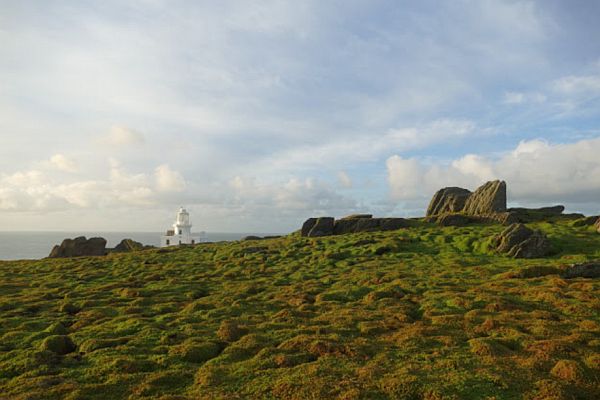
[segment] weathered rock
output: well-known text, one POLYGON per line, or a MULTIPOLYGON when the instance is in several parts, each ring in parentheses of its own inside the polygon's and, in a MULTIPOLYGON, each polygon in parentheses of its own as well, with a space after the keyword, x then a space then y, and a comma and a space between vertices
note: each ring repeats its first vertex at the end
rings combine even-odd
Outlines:
POLYGON ((118 252, 127 252, 143 250, 145 247, 142 243, 135 241, 131 239, 124 239, 111 251, 118 252))
POLYGON ((371 214, 353 214, 342 218, 340 218, 344 220, 347 219, 354 219, 367 218, 371 218, 374 216, 371 214))
POLYGON ((312 237, 317 237, 324 236, 333 235, 334 223, 334 217, 321 217, 319 218, 309 218, 303 225, 301 231, 301 236, 312 237))
POLYGON ((600 232, 600 217, 594 224, 594 226, 599 234, 600 232))
POLYGON ((301 236, 306 237, 314 226, 316 224, 317 218, 308 218, 303 224, 301 228, 301 236))
POLYGON ((481 186, 467 198, 463 210, 464 214, 479 215, 506 212, 507 209, 506 205, 507 201, 506 194, 506 183, 503 181, 497 180, 488 182, 481 186))
POLYGON ((438 217, 436 222, 441 226, 465 226, 475 221, 471 217, 461 214, 445 214, 438 217))
POLYGON ((383 231, 387 231, 401 229, 410 227, 410 221, 404 218, 378 218, 379 222, 379 230, 383 231))
POLYGON ((510 225, 516 223, 521 222, 516 214, 511 212, 503 212, 505 213, 500 213, 492 214, 485 217, 490 218, 491 218, 491 220, 498 222, 499 222, 504 225, 510 225))
POLYGON ((533 258, 542 257, 548 254, 551 250, 550 244, 546 237, 542 232, 533 230, 519 223, 511 225, 502 232, 496 239, 496 248, 498 252, 503 253, 515 258, 533 258))
POLYGON ((438 215, 448 213, 454 213, 461 212, 463 209, 467 200, 471 194, 469 190, 457 187, 447 187, 437 191, 430 202, 427 211, 427 216, 438 215))
POLYGON ((596 261, 597 262, 590 262, 570 265, 567 269, 563 272, 562 277, 567 279, 578 278, 600 278, 600 262, 596 261))
POLYGON ((333 233, 337 235, 344 234, 361 232, 386 231, 395 230, 408 227, 410 222, 403 218, 356 218, 350 219, 344 218, 339 220, 335 221, 333 233))
POLYGON ((301 235, 307 237, 311 237, 346 234, 361 232, 387 231, 410 227, 410 221, 404 218, 374 218, 367 214, 345 217, 338 220, 329 217, 315 218, 309 218, 303 225, 301 231, 301 235))
POLYGON ((585 217, 585 215, 580 213, 570 213, 566 214, 562 214, 559 216, 563 219, 570 220, 575 220, 580 219, 585 217))
POLYGON ((565 209, 565 206, 561 205, 557 205, 555 206, 543 207, 535 209, 533 210, 535 211, 543 214, 550 215, 559 215, 563 213, 565 209))
POLYGON ((58 245, 53 248, 49 256, 51 258, 86 256, 98 256, 106 254, 106 239, 98 237, 87 239, 82 236, 74 239, 64 239, 60 246, 58 245))
POLYGON ((525 223, 547 220, 552 219, 559 216, 568 218, 568 215, 562 214, 565 208, 564 206, 560 205, 555 206, 536 208, 522 208, 524 207, 511 208, 507 210, 509 213, 513 214, 515 218, 518 222, 525 223))
POLYGON ((263 240, 263 238, 259 236, 251 235, 247 236, 245 236, 245 237, 241 239, 244 241, 262 240, 263 240))

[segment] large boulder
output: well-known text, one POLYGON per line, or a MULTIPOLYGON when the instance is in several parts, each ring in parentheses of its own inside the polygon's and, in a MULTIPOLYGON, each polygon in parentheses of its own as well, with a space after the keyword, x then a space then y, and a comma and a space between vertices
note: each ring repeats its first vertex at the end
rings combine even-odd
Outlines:
POLYGON ((112 250, 115 252, 128 252, 142 250, 146 247, 141 243, 130 239, 124 239, 112 250))
POLYGON ((316 237, 333 235, 334 225, 334 217, 321 217, 319 218, 310 218, 305 221, 301 229, 301 236, 310 237, 316 237))
POLYGON ((542 232, 533 230, 520 223, 510 225, 495 239, 496 249, 499 252, 515 258, 536 258, 545 256, 549 254, 551 250, 550 242, 542 232))
POLYGON ((52 258, 87 256, 100 256, 106 254, 106 239, 98 237, 87 239, 83 236, 72 239, 64 239, 60 245, 55 245, 48 257, 52 258))
POLYGON ((468 198, 471 194, 471 191, 458 187, 447 187, 437 191, 431 200, 427 210, 427 216, 439 215, 449 213, 457 213, 462 211, 468 198))
POLYGON ((481 215, 506 212, 507 208, 506 184, 504 181, 496 180, 488 182, 481 186, 467 198, 463 210, 464 214, 475 215, 481 215))

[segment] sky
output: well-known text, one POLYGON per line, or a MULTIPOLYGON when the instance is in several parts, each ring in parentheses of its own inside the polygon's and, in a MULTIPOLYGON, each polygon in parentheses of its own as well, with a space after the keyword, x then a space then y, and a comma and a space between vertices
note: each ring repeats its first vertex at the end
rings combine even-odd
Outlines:
POLYGON ((368 212, 380 216, 422 216, 434 191, 449 185, 473 189, 490 179, 507 181, 509 206, 565 205, 568 211, 600 215, 600 9, 600 1, 517 1, 381 1, 377 0, 229 1, 58 1, 0 0, 0 230, 163 231, 172 223, 179 205, 189 209, 195 230, 227 232, 288 232, 298 229, 306 218, 368 212))

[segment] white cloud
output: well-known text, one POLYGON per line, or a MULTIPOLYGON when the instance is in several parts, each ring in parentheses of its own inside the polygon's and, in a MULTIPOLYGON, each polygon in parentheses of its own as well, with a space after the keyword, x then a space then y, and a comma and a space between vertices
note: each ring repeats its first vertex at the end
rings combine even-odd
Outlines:
POLYGON ((393 198, 397 200, 420 200, 423 206, 438 188, 449 186, 461 186, 473 189, 487 180, 500 179, 507 181, 511 201, 522 203, 551 203, 562 202, 573 207, 588 207, 600 198, 600 157, 600 137, 567 144, 550 144, 542 140, 523 141, 513 150, 497 158, 470 154, 449 163, 441 163, 427 164, 416 158, 405 159, 398 156, 390 157, 387 161, 388 180, 393 198))
POLYGON ((421 195, 422 191, 420 184, 424 173, 423 168, 419 163, 417 159, 404 159, 401 157, 396 155, 389 158, 386 162, 388 173, 388 180, 391 188, 392 196, 397 199, 412 199, 421 195))
POLYGON ((77 172, 78 168, 76 163, 62 154, 55 154, 49 160, 52 167, 56 168, 58 170, 66 172, 77 172))
POLYGON ((145 143, 144 136, 139 132, 123 126, 115 126, 111 127, 109 133, 102 138, 102 142, 114 146, 122 146, 141 145, 145 143))
POLYGON ((184 190, 186 186, 186 182, 180 173, 171 169, 167 164, 162 164, 155 169, 156 188, 160 191, 167 192, 171 191, 176 192, 180 192, 184 190))
POLYGON ((547 96, 541 93, 537 92, 505 92, 504 96, 503 103, 508 104, 538 103, 542 103, 547 100, 547 96))
POLYGON ((432 122, 411 127, 406 127, 391 129, 382 134, 368 134, 350 138, 342 137, 332 141, 317 145, 297 147, 287 151, 278 153, 270 157, 265 158, 258 168, 270 170, 275 166, 279 170, 296 170, 301 167, 328 166, 334 166, 347 163, 350 158, 353 162, 372 161, 380 157, 398 152, 423 148, 430 145, 459 140, 475 135, 490 135, 489 131, 485 129, 478 129, 473 121, 462 119, 440 119, 432 122))
POLYGON ((270 210, 271 213, 288 215, 293 214, 301 218, 314 215, 337 215, 356 208, 355 201, 339 194, 327 183, 311 178, 302 179, 291 178, 286 181, 268 182, 262 182, 255 179, 236 176, 230 182, 230 186, 234 191, 234 202, 243 206, 249 214, 255 216, 270 210))
POLYGON ((352 179, 350 177, 345 171, 339 171, 337 175, 338 180, 342 187, 347 188, 351 188, 353 185, 352 179))
POLYGON ((600 93, 600 75, 588 75, 582 76, 572 75, 560 78, 554 81, 551 86, 553 90, 559 93, 567 95, 592 94, 596 94, 600 93))
POLYGON ((128 173, 116 159, 110 159, 107 179, 91 179, 67 182, 53 174, 51 170, 46 171, 38 170, 19 171, 12 174, 4 174, 0 176, 0 209, 18 211, 55 211, 82 208, 109 209, 156 205, 161 201, 169 201, 179 197, 178 193, 185 190, 186 184, 182 175, 165 164, 157 166, 152 174, 144 173, 128 173))

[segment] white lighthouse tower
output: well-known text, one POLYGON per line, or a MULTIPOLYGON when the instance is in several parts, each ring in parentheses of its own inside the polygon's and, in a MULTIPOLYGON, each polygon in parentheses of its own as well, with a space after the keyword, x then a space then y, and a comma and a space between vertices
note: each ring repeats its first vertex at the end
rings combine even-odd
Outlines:
POLYGON ((191 230, 192 225, 190 222, 189 213, 182 206, 178 212, 174 223, 172 226, 173 229, 168 230, 165 235, 161 236, 161 242, 160 247, 164 247, 185 244, 193 244, 206 241, 206 237, 205 232, 202 232, 198 235, 192 235, 191 230))

